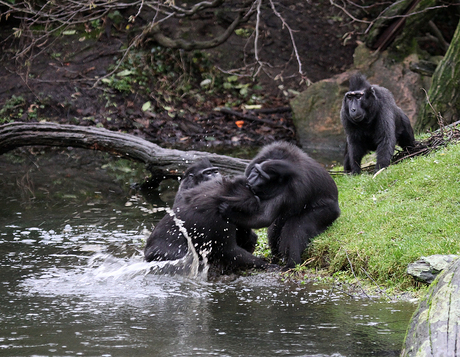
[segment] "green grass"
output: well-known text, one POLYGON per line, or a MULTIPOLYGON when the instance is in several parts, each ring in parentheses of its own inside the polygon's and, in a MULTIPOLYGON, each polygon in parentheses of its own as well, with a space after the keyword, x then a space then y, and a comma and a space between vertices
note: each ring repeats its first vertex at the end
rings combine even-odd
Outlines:
POLYGON ((407 265, 423 256, 435 254, 460 254, 460 145, 451 145, 429 156, 410 159, 388 168, 375 177, 371 174, 364 174, 356 176, 341 176, 335 178, 339 191, 341 215, 328 231, 314 239, 308 251, 308 258, 312 258, 314 267, 326 267, 331 274, 352 276, 351 265, 356 276, 367 279, 367 274, 381 286, 400 289, 406 289, 416 286, 414 279, 406 274, 407 265))

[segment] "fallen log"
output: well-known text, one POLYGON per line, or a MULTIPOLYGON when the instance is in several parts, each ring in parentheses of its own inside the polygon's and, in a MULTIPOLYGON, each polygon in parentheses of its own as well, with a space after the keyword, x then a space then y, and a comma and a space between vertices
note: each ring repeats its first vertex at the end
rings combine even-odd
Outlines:
POLYGON ((40 123, 33 123, 15 122, 0 126, 0 155, 19 147, 28 146, 45 146, 76 147, 107 152, 120 157, 145 163, 153 178, 159 182, 163 179, 180 176, 190 164, 206 156, 212 164, 220 168, 222 173, 228 175, 235 175, 243 173, 248 161, 223 155, 197 151, 184 151, 172 149, 165 149, 144 139, 128 134, 112 131, 102 128, 67 125, 46 122, 40 123))
POLYGON ((459 356, 460 334, 460 259, 456 259, 448 268, 442 272, 430 286, 429 290, 426 295, 421 301, 411 320, 406 336, 402 352, 400 357, 416 357, 459 356))

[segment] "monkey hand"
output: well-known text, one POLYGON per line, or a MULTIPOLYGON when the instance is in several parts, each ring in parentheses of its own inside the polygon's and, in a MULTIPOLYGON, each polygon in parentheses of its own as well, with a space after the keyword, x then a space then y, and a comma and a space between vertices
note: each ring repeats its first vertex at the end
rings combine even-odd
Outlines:
POLYGON ((238 222, 244 217, 258 213, 260 209, 260 198, 254 195, 240 199, 229 199, 225 200, 225 197, 217 206, 217 210, 220 215, 226 219, 230 219, 232 221, 238 222))
POLYGON ((229 203, 227 202, 221 202, 218 206, 218 213, 223 216, 226 216, 226 213, 229 209, 229 203))

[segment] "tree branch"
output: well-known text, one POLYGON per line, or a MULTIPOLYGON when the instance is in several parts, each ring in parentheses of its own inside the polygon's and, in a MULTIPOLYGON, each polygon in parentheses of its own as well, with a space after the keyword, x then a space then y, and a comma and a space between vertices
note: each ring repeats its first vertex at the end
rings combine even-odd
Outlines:
POLYGON ((174 9, 177 14, 178 17, 183 16, 191 16, 197 13, 202 10, 209 8, 215 8, 223 4, 225 0, 215 0, 211 2, 207 1, 200 2, 192 6, 193 7, 189 10, 185 9, 175 5, 170 5, 171 8, 174 9))
POLYGON ((152 27, 151 32, 155 41, 162 46, 170 48, 181 49, 189 51, 192 50, 213 48, 218 46, 227 40, 232 34, 236 28, 243 18, 242 14, 238 14, 237 18, 233 22, 226 30, 223 34, 211 40, 207 41, 186 41, 182 39, 172 39, 168 37, 161 33, 160 26, 158 25, 152 27))
POLYGON ((248 160, 241 159, 198 151, 183 151, 172 149, 164 149, 155 144, 135 136, 93 127, 84 127, 72 125, 61 125, 53 123, 28 123, 16 122, 0 126, 0 155, 19 147, 28 146, 43 146, 76 147, 104 151, 120 157, 145 163, 155 177, 167 177, 173 175, 181 175, 190 164, 202 158, 207 158, 225 174, 232 175, 242 174, 248 164, 248 160))

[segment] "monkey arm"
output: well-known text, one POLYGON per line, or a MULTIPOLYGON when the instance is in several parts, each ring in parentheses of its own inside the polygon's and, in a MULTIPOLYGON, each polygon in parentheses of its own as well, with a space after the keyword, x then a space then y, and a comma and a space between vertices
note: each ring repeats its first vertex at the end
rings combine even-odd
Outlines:
MULTIPOLYGON (((379 141, 377 141, 377 145, 376 152, 377 160, 375 170, 376 172, 382 168, 389 166, 392 157, 394 153, 396 143, 395 128, 395 123, 393 117, 389 117, 387 118, 383 117, 381 122, 386 124, 383 127, 378 129, 377 133, 381 136, 379 141)), ((385 114, 389 116, 386 112, 385 114)))
MULTIPOLYGON (((218 199, 218 211, 221 216, 235 224, 239 224, 240 221, 244 221, 245 217, 257 215, 260 210, 260 200, 258 196, 256 196, 248 185, 245 178, 239 178, 234 181, 228 181, 224 184, 224 188, 222 194, 218 199)), ((245 228, 250 226, 244 224, 245 228)))
POLYGON ((238 226, 248 228, 255 228, 268 227, 274 219, 277 213, 272 209, 266 209, 266 202, 261 200, 248 185, 246 177, 242 176, 231 180, 225 180, 222 186, 221 196, 216 197, 218 213, 225 219, 238 226))
POLYGON ((238 226, 249 228, 261 228, 270 226, 279 214, 279 204, 274 202, 277 198, 266 201, 260 201, 257 196, 253 196, 253 199, 247 200, 243 199, 239 200, 231 200, 223 201, 219 206, 219 212, 221 216, 238 226))
POLYGON ((362 159, 367 152, 366 148, 358 141, 355 142, 348 138, 348 143, 345 152, 344 168, 345 172, 350 172, 353 174, 359 174, 361 171, 361 163, 362 159))
POLYGON ((235 244, 231 247, 228 247, 224 252, 223 256, 232 266, 236 267, 240 267, 244 266, 249 267, 266 269, 269 268, 275 269, 276 265, 271 264, 261 258, 255 256, 235 244))

